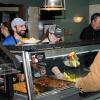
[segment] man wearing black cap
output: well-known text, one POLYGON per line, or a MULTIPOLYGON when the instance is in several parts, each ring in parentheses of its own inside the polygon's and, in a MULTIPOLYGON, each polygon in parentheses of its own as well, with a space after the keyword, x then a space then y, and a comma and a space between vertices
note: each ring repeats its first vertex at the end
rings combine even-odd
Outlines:
MULTIPOLYGON (((60 27, 54 24, 55 25, 50 25, 47 29, 45 34, 44 35, 42 43, 43 42, 44 43, 51 44, 55 44, 61 42, 61 39, 63 35, 62 30, 60 27)), ((63 70, 63 68, 61 68, 61 67, 63 63, 63 61, 61 60, 57 61, 59 60, 54 59, 50 62, 47 61, 46 64, 47 66, 46 67, 47 73, 51 74, 50 73, 50 72, 54 74, 58 79, 63 79, 64 76, 63 75, 61 72, 61 70, 63 70)))
POLYGON ((47 28, 46 32, 43 37, 43 41, 41 42, 46 43, 52 44, 59 43, 60 42, 63 35, 62 32, 61 27, 60 29, 57 25, 53 24, 55 25, 50 25, 48 29, 47 28))

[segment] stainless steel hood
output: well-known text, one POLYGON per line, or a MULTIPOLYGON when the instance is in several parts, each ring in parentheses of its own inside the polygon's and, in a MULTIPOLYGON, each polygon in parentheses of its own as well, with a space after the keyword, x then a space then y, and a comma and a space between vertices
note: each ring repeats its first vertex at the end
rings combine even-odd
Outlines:
POLYGON ((44 3, 44 4, 41 8, 40 10, 46 10, 50 11, 55 10, 53 11, 60 10, 65 10, 66 9, 65 0, 45 0, 44 3))

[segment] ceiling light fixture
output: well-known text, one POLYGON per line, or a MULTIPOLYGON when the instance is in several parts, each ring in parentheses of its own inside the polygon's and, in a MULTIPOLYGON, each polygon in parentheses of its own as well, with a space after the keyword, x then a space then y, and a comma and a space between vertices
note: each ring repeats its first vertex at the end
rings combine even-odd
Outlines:
POLYGON ((65 0, 45 0, 44 3, 43 7, 41 7, 41 10, 46 10, 50 11, 55 10, 65 10, 66 9, 65 0))

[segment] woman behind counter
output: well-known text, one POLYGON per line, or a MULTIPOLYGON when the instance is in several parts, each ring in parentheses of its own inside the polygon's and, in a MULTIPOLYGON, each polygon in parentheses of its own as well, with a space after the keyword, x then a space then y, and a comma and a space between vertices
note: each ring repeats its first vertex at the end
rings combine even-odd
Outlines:
MULTIPOLYGON (((47 44, 56 44, 62 42, 62 39, 63 35, 62 30, 59 26, 55 25, 50 25, 50 26, 47 30, 43 37, 42 43, 47 44)), ((63 74, 61 72, 62 68, 61 67, 62 61, 60 60, 61 61, 54 60, 50 62, 46 62, 47 64, 46 68, 48 69, 45 69, 49 72, 50 71, 52 71, 55 76, 59 79, 63 79, 63 74), (59 62, 61 63, 58 63, 59 62)))
POLYGON ((62 33, 61 35, 61 33, 57 33, 56 31, 57 29, 56 27, 56 30, 52 31, 49 29, 46 30, 48 31, 44 34, 43 39, 42 43, 43 41, 43 43, 54 44, 61 42, 62 33))

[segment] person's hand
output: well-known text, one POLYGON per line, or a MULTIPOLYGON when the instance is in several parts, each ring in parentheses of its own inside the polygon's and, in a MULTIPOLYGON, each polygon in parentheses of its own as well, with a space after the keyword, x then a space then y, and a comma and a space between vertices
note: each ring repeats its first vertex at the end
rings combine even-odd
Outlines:
POLYGON ((7 27, 3 26, 1 28, 1 33, 5 36, 9 35, 9 32, 7 27))
POLYGON ((83 90, 81 86, 80 82, 82 79, 83 78, 79 78, 76 80, 75 87, 79 89, 82 94, 83 90))
POLYGON ((64 76, 63 73, 59 73, 56 75, 57 79, 61 79, 64 80, 64 76))
POLYGON ((21 82, 25 80, 25 75, 20 73, 17 74, 17 80, 18 78, 19 82, 21 82))
POLYGON ((46 74, 46 70, 45 66, 42 66, 38 64, 34 63, 32 63, 32 67, 33 71, 36 71, 40 73, 40 76, 45 76, 46 74))
POLYGON ((40 74, 41 76, 45 76, 46 74, 46 68, 42 66, 40 66, 40 74))
POLYGON ((55 66, 51 69, 52 71, 58 80, 59 79, 64 79, 64 75, 61 73, 60 69, 56 66, 55 66))
POLYGON ((17 46, 21 46, 25 43, 22 42, 19 42, 15 45, 17 46))
POLYGON ((37 55, 32 55, 32 64, 39 62, 38 61, 37 57, 35 56, 37 55))

